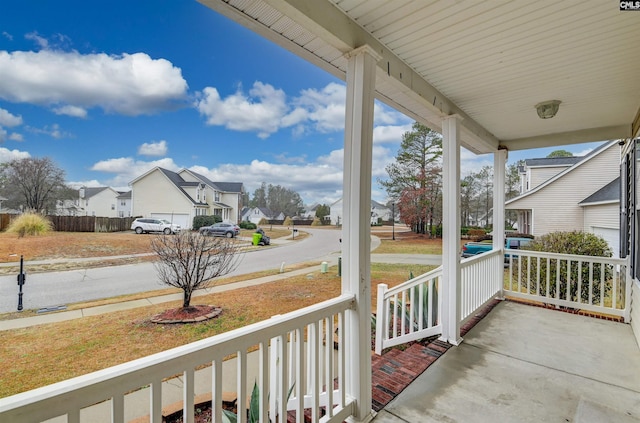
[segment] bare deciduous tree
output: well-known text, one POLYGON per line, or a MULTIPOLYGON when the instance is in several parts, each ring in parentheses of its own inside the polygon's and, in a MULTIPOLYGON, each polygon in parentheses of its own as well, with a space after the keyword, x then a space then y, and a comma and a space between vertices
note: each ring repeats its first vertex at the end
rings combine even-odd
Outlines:
POLYGON ((158 259, 154 264, 162 283, 183 290, 183 308, 189 307, 194 290, 206 288, 212 284, 214 278, 227 274, 234 270, 239 263, 239 244, 233 239, 204 236, 196 232, 183 231, 175 235, 159 235, 153 238, 151 242, 152 251, 158 255, 158 259))
POLYGON ((42 212, 48 209, 55 209, 55 201, 65 188, 65 172, 55 164, 51 158, 26 158, 13 160, 0 166, 0 188, 8 199, 7 205, 16 209, 20 206, 25 209, 37 212, 42 212))

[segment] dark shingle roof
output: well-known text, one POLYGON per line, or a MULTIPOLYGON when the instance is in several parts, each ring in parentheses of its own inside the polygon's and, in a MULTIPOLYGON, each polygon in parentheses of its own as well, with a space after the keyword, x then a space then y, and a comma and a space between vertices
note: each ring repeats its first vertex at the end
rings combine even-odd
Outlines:
POLYGON ((85 198, 89 198, 109 188, 107 187, 85 187, 84 190, 84 196, 85 198))
POLYGON ((188 182, 184 180, 181 176, 176 173, 166 169, 158 167, 161 172, 167 176, 167 177, 182 193, 195 204, 205 204, 196 201, 185 191, 184 191, 183 187, 188 186, 196 186, 200 184, 200 182, 188 182))
POLYGON ((206 184, 211 186, 223 192, 236 193, 241 193, 242 191, 243 183, 239 182, 214 182, 209 179, 203 175, 190 170, 188 171, 199 179, 206 184))
POLYGON ((580 156, 576 157, 572 156, 573 157, 562 157, 542 158, 538 158, 526 159, 525 162, 526 166, 530 167, 543 166, 571 166, 581 161, 584 157, 580 156))
POLYGON ((618 177, 579 203, 580 205, 584 205, 592 203, 618 201, 620 200, 620 177, 618 177))

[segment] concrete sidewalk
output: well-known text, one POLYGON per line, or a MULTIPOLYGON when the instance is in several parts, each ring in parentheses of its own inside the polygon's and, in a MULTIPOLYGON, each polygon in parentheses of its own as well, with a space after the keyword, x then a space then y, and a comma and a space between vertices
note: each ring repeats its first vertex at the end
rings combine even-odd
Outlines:
MULTIPOLYGON (((24 328, 41 324, 53 323, 125 310, 173 301, 178 301, 182 300, 183 294, 179 293, 155 296, 151 295, 147 298, 121 302, 99 306, 74 310, 56 312, 23 318, 0 321, 0 331, 24 328)), ((216 286, 206 289, 196 291, 193 295, 194 298, 201 296, 278 281, 291 277, 307 274, 316 271, 320 271, 320 266, 315 266, 288 272, 234 283, 216 286)))

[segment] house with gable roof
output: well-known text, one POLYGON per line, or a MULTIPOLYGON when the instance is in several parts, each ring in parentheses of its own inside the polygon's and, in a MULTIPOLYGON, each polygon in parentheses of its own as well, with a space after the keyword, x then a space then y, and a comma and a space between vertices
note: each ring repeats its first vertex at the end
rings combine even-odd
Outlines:
POLYGON ((537 236, 552 232, 579 230, 597 234, 607 240, 616 256, 619 246, 620 152, 617 141, 611 141, 603 144, 589 154, 583 157, 532 159, 526 161, 521 173, 524 191, 519 196, 505 202, 505 209, 517 211, 517 226, 519 231, 537 236))
POLYGON ((193 228, 193 218, 200 215, 219 215, 223 221, 234 223, 239 222, 239 213, 242 207, 242 200, 244 189, 242 182, 213 182, 201 174, 185 169, 175 172, 159 167, 155 167, 129 183, 132 188, 131 200, 132 204, 132 215, 164 219, 177 224, 184 228, 193 228))
POLYGON ((81 187, 78 191, 79 200, 78 207, 78 211, 77 215, 82 216, 115 217, 118 217, 117 205, 119 196, 122 194, 111 187, 81 187))

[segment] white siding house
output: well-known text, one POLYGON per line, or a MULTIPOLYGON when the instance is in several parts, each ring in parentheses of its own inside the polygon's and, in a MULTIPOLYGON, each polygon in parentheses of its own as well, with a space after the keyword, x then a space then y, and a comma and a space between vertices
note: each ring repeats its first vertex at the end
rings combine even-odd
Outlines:
POLYGON ((533 189, 570 167, 582 160, 584 157, 552 157, 550 158, 541 158, 525 159, 525 165, 520 170, 520 194, 524 193, 533 189))
POLYGON ((245 221, 253 223, 257 225, 263 218, 268 220, 275 219, 274 213, 270 209, 262 207, 254 207, 245 209, 242 215, 242 221, 245 221))
POLYGON ((616 141, 606 143, 591 153, 544 182, 515 198, 506 202, 505 209, 518 211, 518 227, 519 231, 537 236, 556 231, 582 230, 605 235, 613 250, 617 249, 617 238, 613 238, 613 230, 619 230, 618 198, 607 197, 607 201, 600 201, 595 194, 603 190, 611 194, 611 188, 617 186, 615 181, 619 176, 620 151, 616 141))
POLYGON ((118 217, 132 217, 132 201, 131 190, 125 192, 121 192, 117 199, 117 209, 118 217))
MULTIPOLYGON (((388 207, 373 200, 371 200, 371 225, 378 224, 380 221, 385 222, 390 220, 392 212, 388 207)), ((343 203, 342 199, 340 199, 330 205, 330 220, 332 225, 340 225, 343 221, 343 203)))
POLYGON ((118 217, 117 207, 118 197, 120 193, 112 188, 108 187, 83 187, 79 189, 79 207, 78 215, 83 216, 114 217, 118 217))

